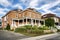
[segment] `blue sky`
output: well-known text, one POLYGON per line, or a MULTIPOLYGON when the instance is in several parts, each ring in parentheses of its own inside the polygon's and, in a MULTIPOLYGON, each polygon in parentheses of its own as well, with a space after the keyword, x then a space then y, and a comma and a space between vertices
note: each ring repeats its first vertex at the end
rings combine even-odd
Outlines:
POLYGON ((4 15, 11 10, 16 9, 24 9, 22 10, 29 8, 35 8, 35 9, 43 14, 50 13, 57 14, 55 15, 60 16, 60 0, 0 0, 0 18, 4 15))

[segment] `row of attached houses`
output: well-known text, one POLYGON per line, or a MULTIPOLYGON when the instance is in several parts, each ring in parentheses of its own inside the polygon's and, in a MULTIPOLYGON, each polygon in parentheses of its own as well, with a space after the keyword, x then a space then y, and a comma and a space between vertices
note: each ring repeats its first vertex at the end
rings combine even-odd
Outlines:
POLYGON ((54 14, 49 13, 44 15, 43 14, 42 19, 46 20, 45 19, 49 18, 54 19, 56 28, 60 29, 60 17, 58 17, 58 16, 54 14))
POLYGON ((56 23, 59 23, 60 21, 59 22, 60 18, 58 17, 54 14, 49 14, 51 13, 47 14, 46 14, 42 16, 42 14, 34 9, 30 8, 27 8, 27 9, 23 11, 24 10, 18 9, 12 10, 7 13, 7 14, 2 17, 2 26, 4 29, 7 25, 8 23, 11 27, 11 29, 15 27, 15 28, 20 27, 26 25, 30 25, 34 26, 35 25, 40 26, 45 24, 45 19, 50 17, 54 19, 56 23), (41 23, 42 22, 44 23, 41 23))
POLYGON ((13 10, 8 12, 5 16, 2 17, 2 26, 3 28, 6 27, 7 23, 8 24, 12 27, 10 28, 14 28, 15 26, 15 28, 20 27, 26 25, 30 25, 35 26, 33 25, 41 26, 41 21, 45 21, 42 19, 41 18, 41 13, 37 12, 35 9, 29 8, 25 10, 24 11, 20 9, 13 10))
POLYGON ((56 25, 60 25, 60 17, 59 17, 54 14, 49 13, 44 15, 43 14, 42 19, 46 20, 45 19, 49 18, 54 19, 56 25))

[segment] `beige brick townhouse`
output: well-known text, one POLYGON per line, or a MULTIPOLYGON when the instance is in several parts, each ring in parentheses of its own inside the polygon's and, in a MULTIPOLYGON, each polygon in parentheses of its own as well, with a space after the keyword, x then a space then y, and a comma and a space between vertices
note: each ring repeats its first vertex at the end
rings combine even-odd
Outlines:
POLYGON ((20 27, 26 25, 30 25, 35 26, 33 25, 41 26, 41 22, 45 20, 41 19, 41 13, 37 12, 36 10, 31 8, 27 8, 27 9, 23 11, 24 10, 18 9, 9 11, 6 15, 2 17, 2 27, 5 28, 7 24, 10 24, 11 28, 16 27, 14 28, 20 27))
POLYGON ((54 19, 56 27, 58 25, 60 25, 60 17, 57 16, 57 15, 50 13, 46 14, 41 17, 44 19, 50 18, 54 19))

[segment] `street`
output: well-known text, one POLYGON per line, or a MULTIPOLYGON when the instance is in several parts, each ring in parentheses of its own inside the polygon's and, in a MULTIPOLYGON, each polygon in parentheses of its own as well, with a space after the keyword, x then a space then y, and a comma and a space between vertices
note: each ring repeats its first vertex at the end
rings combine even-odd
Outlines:
POLYGON ((25 38, 29 38, 28 37, 21 34, 11 32, 5 31, 0 31, 0 40, 17 40, 25 38))
POLYGON ((57 36, 52 38, 46 39, 47 40, 60 40, 60 35, 57 36))
MULTIPOLYGON (((30 38, 30 37, 20 34, 12 32, 4 31, 0 31, 0 40, 19 40, 23 39, 24 40, 28 40, 25 38, 30 38)), ((29 40, 35 40, 33 39, 38 40, 60 40, 60 33, 57 33, 57 34, 53 36, 49 36, 41 38, 36 37, 39 39, 34 39, 36 38, 32 39, 32 38, 29 40)))
POLYGON ((36 39, 37 40, 60 40, 60 33, 57 33, 57 35, 45 37, 44 38, 36 39))
POLYGON ((50 34, 39 36, 29 38, 21 39, 19 40, 60 40, 60 33, 52 33, 54 34, 50 34))

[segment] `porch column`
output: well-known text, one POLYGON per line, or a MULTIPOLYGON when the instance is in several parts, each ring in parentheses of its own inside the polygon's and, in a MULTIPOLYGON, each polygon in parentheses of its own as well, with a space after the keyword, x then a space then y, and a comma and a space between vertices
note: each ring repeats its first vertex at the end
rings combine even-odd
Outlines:
POLYGON ((35 26, 36 24, 36 18, 35 20, 35 26))
POLYGON ((39 27, 40 25, 40 19, 39 21, 39 27))
POLYGON ((12 21, 12 27, 13 25, 13 19, 12 21))
POLYGON ((18 27, 19 25, 19 19, 18 21, 18 27))
POLYGON ((23 20, 23 26, 24 24, 24 18, 23 20))
POLYGON ((16 26, 16 22, 14 20, 14 26, 16 26))
POLYGON ((33 27, 33 19, 31 19, 31 24, 33 27))
POLYGON ((27 17, 26 19, 26 26, 27 24, 27 17))

